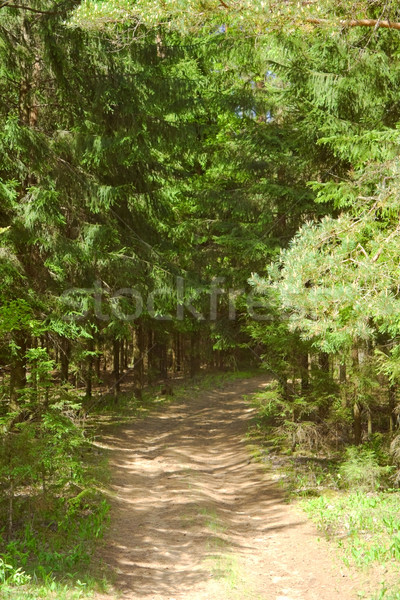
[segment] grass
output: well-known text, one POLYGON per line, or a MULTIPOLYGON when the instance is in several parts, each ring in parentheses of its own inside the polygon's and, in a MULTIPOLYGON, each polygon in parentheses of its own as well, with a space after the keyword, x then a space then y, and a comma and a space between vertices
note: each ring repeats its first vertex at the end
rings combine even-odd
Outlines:
POLYGON ((212 508, 201 508, 199 512, 203 519, 205 527, 210 531, 206 545, 209 552, 206 561, 210 566, 211 574, 214 579, 219 580, 227 589, 227 598, 230 597, 229 591, 236 589, 240 578, 239 571, 238 561, 236 557, 229 552, 229 542, 220 536, 227 530, 225 526, 215 510, 212 508))
POLYGON ((208 554, 205 562, 208 566, 213 579, 218 581, 224 589, 224 595, 227 600, 261 600, 261 596, 253 590, 248 577, 248 573, 244 573, 240 563, 239 557, 232 552, 229 541, 222 536, 226 531, 226 527, 214 508, 203 508, 198 511, 204 520, 204 524, 210 532, 206 544, 208 554))
POLYGON ((204 519, 205 523, 204 523, 207 528, 211 531, 215 533, 225 533, 226 529, 221 520, 218 516, 216 511, 214 509, 200 508, 200 513, 204 519))
POLYGON ((392 588, 394 589, 389 588, 384 584, 383 583, 381 590, 370 600, 400 600, 400 588, 396 590, 396 589, 392 588))
POLYGON ((256 592, 249 580, 248 573, 244 573, 237 556, 227 552, 213 552, 206 558, 213 578, 219 582, 224 589, 224 597, 228 600, 262 600, 263 596, 256 592))
POLYGON ((236 557, 227 553, 215 553, 208 556, 207 560, 210 564, 212 577, 223 582, 230 590, 237 588, 239 580, 239 572, 238 561, 236 557))
MULTIPOLYGON (((27 519, 25 526, 23 515, 11 541, 2 540, 0 531, 0 547, 3 551, 0 555, 0 598, 6 600, 81 600, 92 597, 94 590, 106 591, 109 585, 107 577, 101 569, 95 568, 91 561, 92 554, 107 527, 109 506, 101 490, 107 487, 109 476, 107 458, 103 450, 95 444, 88 444, 81 458, 85 465, 87 486, 82 492, 77 488, 70 496, 70 501, 55 496, 55 501, 44 510, 40 510, 34 521, 27 519)), ((92 402, 86 424, 91 436, 97 438, 104 426, 114 426, 145 417, 153 411, 172 402, 180 402, 207 389, 223 388, 226 384, 236 380, 253 377, 255 372, 203 374, 193 380, 174 383, 174 396, 164 396, 159 385, 150 387, 143 392, 143 398, 139 400, 131 393, 122 394, 116 399, 110 396, 103 396, 92 402)), ((211 533, 209 547, 215 551, 222 550, 226 544, 218 534, 223 532, 223 527, 214 513, 203 514, 211 533)), ((226 561, 226 572, 231 571, 226 561)))
POLYGON ((0 558, 0 597, 12 600, 27 600, 39 598, 49 598, 74 600, 88 596, 94 590, 105 589, 106 583, 102 575, 91 568, 91 556, 96 545, 103 534, 108 522, 109 505, 98 492, 78 505, 70 507, 70 511, 63 514, 52 512, 47 515, 50 520, 46 523, 28 524, 24 529, 17 532, 12 541, 3 542, 3 553, 0 558))
POLYGON ((303 507, 306 512, 323 532, 330 538, 335 539, 343 551, 343 557, 346 564, 364 568, 375 562, 383 564, 396 566, 400 560, 400 497, 397 491, 389 492, 378 492, 371 494, 358 491, 339 494, 328 498, 324 496, 303 502, 303 507))
POLYGON ((276 423, 283 418, 277 389, 273 382, 266 390, 249 398, 249 402, 255 408, 256 416, 247 437, 249 451, 254 459, 262 463, 274 479, 278 480, 288 501, 298 501, 310 519, 314 521, 318 528, 338 549, 339 554, 346 566, 363 571, 369 579, 371 592, 358 595, 369 600, 400 600, 400 494, 398 488, 392 489, 391 479, 395 470, 390 461, 388 437, 381 434, 375 434, 362 446, 349 446, 342 450, 322 444, 319 440, 311 447, 308 438, 303 446, 298 442, 295 452, 289 444, 290 435, 277 428, 276 423))
POLYGON ((37 600, 41 599, 48 600, 81 600, 85 598, 89 598, 92 594, 83 589, 72 590, 69 585, 64 585, 54 582, 50 585, 44 585, 32 587, 31 589, 17 589, 5 585, 1 587, 1 596, 2 600, 37 600))
MULTIPOLYGON (((69 599, 73 600, 89 596, 93 590, 104 589, 106 585, 103 574, 91 564, 91 557, 108 524, 109 516, 109 505, 102 490, 105 486, 108 479, 108 466, 103 457, 95 457, 88 443, 81 448, 82 456, 81 460, 85 462, 85 478, 74 480, 74 474, 71 470, 71 480, 60 488, 53 487, 40 494, 35 490, 27 488, 24 496, 19 497, 14 512, 15 523, 12 538, 8 540, 4 530, 0 531, 0 597, 12 600, 28 600, 40 598, 46 598, 58 600, 69 599)), ((3 502, 2 510, 4 517, 5 506, 3 502)))
POLYGON ((368 493, 359 490, 336 493, 328 496, 324 494, 317 498, 302 501, 302 505, 305 511, 316 524, 319 530, 335 543, 339 549, 341 557, 346 566, 353 567, 367 571, 372 580, 375 571, 381 574, 377 577, 385 579, 381 583, 381 589, 372 596, 367 596, 372 600, 400 600, 400 587, 398 574, 400 559, 400 496, 397 490, 368 493))

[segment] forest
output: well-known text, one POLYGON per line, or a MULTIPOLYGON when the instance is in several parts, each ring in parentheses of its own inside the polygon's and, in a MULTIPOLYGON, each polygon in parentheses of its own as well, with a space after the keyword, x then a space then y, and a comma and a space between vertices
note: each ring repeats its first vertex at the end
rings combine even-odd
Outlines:
MULTIPOLYGON (((93 546, 108 527, 109 504, 103 492, 105 467, 92 447, 95 424, 110 412, 117 417, 130 407, 147 407, 151 396, 171 397, 177 382, 199 382, 210 373, 229 378, 240 372, 264 373, 271 383, 257 395, 257 432, 266 453, 334 459, 328 475, 342 487, 397 496, 400 479, 400 343, 400 3, 395 0, 22 0, 3 0, 0 7, 0 592, 7 599, 80 598, 93 546)), ((390 557, 400 561, 400 521, 390 529, 397 540, 390 557)), ((389 512, 396 514, 400 507, 394 500, 389 512)))

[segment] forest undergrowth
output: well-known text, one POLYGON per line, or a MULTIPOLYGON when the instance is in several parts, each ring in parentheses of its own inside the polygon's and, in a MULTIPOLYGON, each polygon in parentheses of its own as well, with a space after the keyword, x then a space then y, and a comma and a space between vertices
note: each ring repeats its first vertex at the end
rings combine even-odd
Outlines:
POLYGON ((337 423, 315 419, 298 423, 293 420, 293 401, 290 405, 284 400, 278 383, 274 380, 262 391, 249 398, 256 411, 256 416, 247 437, 254 459, 260 461, 284 491, 288 502, 298 504, 316 525, 321 534, 334 544, 344 565, 363 571, 376 583, 376 594, 369 600, 400 600, 399 564, 400 560, 400 517, 399 472, 397 449, 398 445, 398 432, 377 432, 364 438, 362 445, 348 445, 344 429, 338 432, 337 423))
POLYGON ((75 399, 74 403, 52 404, 53 408, 41 422, 15 424, 14 429, 3 437, 0 458, 0 479, 2 490, 0 509, 2 527, 0 531, 0 597, 9 600, 36 600, 40 598, 53 598, 57 600, 75 600, 92 596, 93 591, 107 591, 113 575, 102 564, 94 564, 92 557, 94 551, 101 543, 109 522, 109 485, 110 477, 107 455, 98 442, 105 430, 143 417, 172 401, 177 402, 207 389, 219 389, 229 382, 253 376, 253 370, 221 373, 204 373, 193 379, 177 379, 167 385, 163 381, 145 388, 140 399, 127 387, 117 398, 112 394, 99 393, 89 400, 75 399))

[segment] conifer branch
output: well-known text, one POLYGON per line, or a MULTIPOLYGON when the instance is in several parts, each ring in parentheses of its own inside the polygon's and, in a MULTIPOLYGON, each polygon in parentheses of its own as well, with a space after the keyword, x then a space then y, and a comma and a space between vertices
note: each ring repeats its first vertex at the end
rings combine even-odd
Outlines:
MULTIPOLYGON (((387 20, 369 19, 353 19, 349 20, 343 20, 339 21, 339 25, 346 27, 367 27, 382 28, 400 30, 400 22, 392 22, 387 20)), ((333 23, 326 19, 312 18, 311 17, 306 19, 306 22, 317 25, 325 25, 333 23)))
POLYGON ((10 0, 4 2, 0 5, 0 9, 5 7, 23 10, 26 10, 33 13, 37 14, 54 15, 59 13, 56 11, 51 11, 36 9, 32 7, 24 5, 22 5, 12 4, 10 0))
POLYGON ((389 242, 400 232, 400 226, 398 226, 386 239, 379 249, 378 250, 375 255, 372 259, 373 264, 377 261, 388 243, 389 242))
POLYGON ((362 245, 359 242, 358 246, 366 258, 369 259, 369 255, 368 254, 362 245))

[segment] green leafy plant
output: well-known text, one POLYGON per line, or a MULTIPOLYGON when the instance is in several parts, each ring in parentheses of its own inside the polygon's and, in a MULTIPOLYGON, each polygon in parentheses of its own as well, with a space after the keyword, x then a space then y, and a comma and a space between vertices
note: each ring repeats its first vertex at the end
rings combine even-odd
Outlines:
POLYGON ((25 573, 20 567, 16 568, 4 561, 4 559, 0 557, 0 585, 5 584, 13 585, 18 587, 26 584, 30 582, 31 576, 25 573))
POLYGON ((367 491, 373 491, 379 488, 384 479, 392 470, 390 466, 380 466, 375 450, 373 448, 349 446, 345 451, 345 460, 341 465, 339 471, 343 487, 350 488, 358 488, 367 491))

